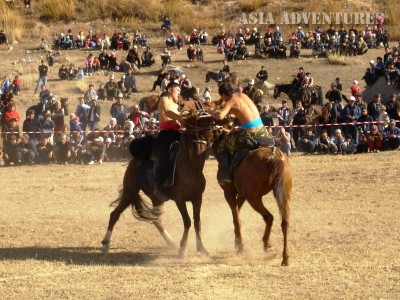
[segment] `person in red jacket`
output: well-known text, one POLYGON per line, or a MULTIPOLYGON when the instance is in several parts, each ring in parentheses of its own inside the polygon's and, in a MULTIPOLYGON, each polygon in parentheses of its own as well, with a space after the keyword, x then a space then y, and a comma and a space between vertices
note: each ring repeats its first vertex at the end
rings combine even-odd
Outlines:
POLYGON ((359 86, 358 87, 358 82, 357 80, 353 80, 353 84, 350 89, 351 89, 351 92, 352 96, 356 97, 357 95, 361 94, 361 90, 359 86))

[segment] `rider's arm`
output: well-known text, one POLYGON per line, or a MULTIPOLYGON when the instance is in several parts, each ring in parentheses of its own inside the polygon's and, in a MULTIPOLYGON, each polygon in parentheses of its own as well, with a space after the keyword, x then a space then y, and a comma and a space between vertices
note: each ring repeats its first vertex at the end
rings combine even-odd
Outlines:
POLYGON ((233 101, 227 101, 224 107, 220 110, 211 111, 210 113, 212 117, 218 120, 221 120, 225 118, 225 117, 229 112, 233 104, 233 101))
POLYGON ((163 99, 161 100, 164 108, 164 111, 167 117, 178 121, 183 121, 183 117, 181 116, 174 103, 165 99, 163 99))

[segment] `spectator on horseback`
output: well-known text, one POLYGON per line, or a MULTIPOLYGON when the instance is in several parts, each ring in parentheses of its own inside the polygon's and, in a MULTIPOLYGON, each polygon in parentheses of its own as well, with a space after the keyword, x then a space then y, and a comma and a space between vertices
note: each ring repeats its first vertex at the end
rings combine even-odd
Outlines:
MULTIPOLYGON (((361 110, 359 106, 355 105, 356 100, 354 96, 351 96, 348 103, 343 109, 341 112, 341 118, 344 123, 353 123, 357 121, 360 117, 361 115, 361 110)), ((350 134, 352 138, 352 140, 356 143, 358 143, 358 130, 356 125, 346 124, 344 127, 345 134, 350 134)))
POLYGON ((230 70, 230 66, 229 68, 228 62, 229 61, 225 60, 223 62, 223 68, 219 71, 217 75, 218 81, 221 81, 228 76, 229 76, 230 70))
MULTIPOLYGON (((249 143, 254 143, 255 137, 268 136, 268 134, 263 124, 258 110, 255 104, 243 93, 237 94, 229 83, 224 83, 219 88, 219 93, 221 97, 221 101, 225 103, 225 106, 220 110, 213 110, 210 107, 210 113, 212 117, 218 120, 224 119, 228 113, 235 115, 239 122, 241 127, 239 130, 232 131, 218 146, 218 157, 219 164, 218 181, 221 186, 232 182, 232 176, 230 170, 231 157, 239 150, 249 148, 249 143)), ((271 138, 271 142, 274 143, 274 142, 271 138)))
POLYGON ((261 70, 257 73, 256 78, 263 82, 264 82, 268 80, 268 73, 266 69, 265 70, 265 66, 261 66, 261 70))
POLYGON ((336 82, 332 82, 331 85, 331 89, 325 94, 325 98, 329 100, 328 101, 336 103, 341 103, 342 101, 342 95, 340 91, 339 91, 337 87, 337 83, 336 82))
POLYGON ((51 106, 54 102, 54 95, 48 90, 46 85, 44 83, 41 87, 41 90, 39 96, 40 102, 42 105, 44 109, 45 109, 51 106))
POLYGON ((400 102, 397 95, 395 94, 391 94, 390 98, 387 102, 386 104, 387 112, 391 120, 392 119, 396 119, 394 120, 400 119, 400 114, 399 116, 398 111, 400 111, 400 102))
POLYGON ((163 186, 165 180, 167 176, 168 162, 168 158, 170 154, 170 147, 174 141, 180 141, 181 132, 180 134, 181 123, 185 122, 178 109, 179 108, 178 101, 180 90, 179 83, 174 81, 173 81, 168 84, 166 92, 164 96, 161 96, 158 107, 159 115, 159 127, 160 131, 156 140, 157 158, 154 180, 154 195, 164 202, 170 198, 164 191, 163 186))

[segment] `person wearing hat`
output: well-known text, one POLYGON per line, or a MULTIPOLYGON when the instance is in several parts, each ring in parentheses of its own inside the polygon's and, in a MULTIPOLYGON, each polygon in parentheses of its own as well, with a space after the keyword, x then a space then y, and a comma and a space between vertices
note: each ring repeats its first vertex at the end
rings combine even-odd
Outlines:
POLYGON ((278 45, 276 47, 276 57, 274 58, 281 59, 286 59, 287 57, 286 53, 287 49, 283 42, 283 38, 281 36, 278 41, 278 45))
POLYGON ((289 51, 290 51, 290 57, 295 58, 299 58, 301 50, 300 46, 300 42, 298 41, 293 41, 291 44, 289 51))
POLYGON ((390 119, 387 112, 386 111, 386 106, 382 105, 381 104, 380 109, 378 116, 376 120, 378 123, 378 130, 381 132, 383 132, 386 127, 387 127, 390 120, 390 119))
POLYGON ((351 134, 347 134, 346 133, 345 138, 341 146, 341 151, 342 155, 349 155, 354 154, 357 148, 357 145, 352 138, 352 136, 351 134))
POLYGON ((93 143, 91 144, 89 153, 90 151, 91 160, 87 163, 89 164, 93 164, 95 160, 96 161, 98 161, 100 165, 101 164, 103 163, 105 157, 106 145, 105 145, 103 137, 99 136, 96 138, 95 138, 93 143))
POLYGON ((9 166, 12 162, 15 166, 20 164, 20 160, 19 160, 17 155, 18 145, 18 139, 17 135, 11 134, 8 139, 8 143, 3 144, 3 154, 4 166, 9 166))
POLYGON ((361 90, 359 86, 358 87, 358 82, 357 80, 353 80, 353 83, 350 89, 351 91, 352 96, 355 97, 359 94, 361 94, 361 90))
POLYGON ((398 95, 394 93, 393 92, 390 96, 390 98, 386 103, 386 110, 391 120, 392 119, 397 119, 399 118, 399 114, 398 113, 400 110, 400 102, 398 98, 398 95))
MULTIPOLYGON (((245 94, 254 102, 255 102, 256 96, 256 90, 254 86, 255 82, 254 79, 250 79, 248 82, 248 84, 245 88, 244 86, 243 93, 245 94)), ((257 104, 256 102, 255 104, 257 104)))
POLYGON ((240 41, 236 51, 235 60, 247 60, 248 56, 249 56, 249 52, 247 47, 244 43, 243 41, 240 41))
POLYGON ((339 151, 340 151, 342 143, 344 142, 344 137, 343 137, 341 129, 340 130, 339 128, 335 130, 334 135, 332 139, 333 142, 338 150, 339 151))
POLYGON ((109 78, 109 80, 105 85, 104 87, 106 91, 107 96, 107 100, 111 100, 110 101, 114 100, 117 95, 118 89, 118 85, 116 81, 115 83, 115 75, 113 74, 111 74, 109 78))
POLYGON ((187 56, 190 62, 193 62, 195 60, 196 56, 196 49, 192 46, 194 45, 190 44, 187 50, 187 56))
POLYGON ((381 95, 380 93, 376 93, 374 97, 374 101, 370 102, 367 106, 368 114, 372 117, 374 121, 377 120, 380 111, 380 107, 384 104, 382 104, 381 95))
POLYGON ((169 48, 165 47, 163 52, 160 53, 162 63, 162 67, 166 67, 167 65, 171 63, 171 52, 167 49, 169 48))
POLYGON ((126 61, 130 63, 131 64, 133 64, 140 69, 141 65, 140 56, 138 52, 137 46, 135 44, 129 51, 127 55, 126 61))
POLYGON ((326 52, 325 47, 319 35, 317 35, 313 46, 312 49, 312 54, 314 57, 315 58, 322 57, 326 56, 326 52))
POLYGON ((142 66, 147 67, 149 67, 155 63, 154 55, 150 46, 147 46, 145 51, 142 53, 141 58, 142 62, 142 66))
POLYGON ((400 120, 397 127, 396 125, 396 121, 395 119, 391 119, 389 123, 389 126, 385 129, 383 133, 384 143, 384 148, 388 150, 400 150, 400 120))
POLYGON ((361 114, 361 109, 359 106, 355 105, 356 100, 354 96, 350 96, 348 100, 348 104, 345 106, 341 112, 341 118, 342 122, 347 123, 344 127, 345 134, 350 134, 355 143, 358 143, 358 130, 356 125, 351 125, 353 124, 360 118, 361 114))
POLYGON ((181 125, 186 120, 180 115, 178 101, 179 101, 180 89, 179 82, 172 81, 167 86, 165 95, 160 97, 160 100, 158 105, 159 119, 159 127, 160 131, 156 140, 157 159, 154 177, 154 195, 163 201, 167 201, 169 197, 165 191, 163 186, 167 175, 170 147, 173 142, 180 140, 181 132, 180 134, 181 125))
POLYGON ((18 143, 17 148, 17 157, 19 162, 24 163, 31 165, 34 164, 36 156, 37 151, 36 146, 33 142, 31 142, 28 134, 23 134, 21 141, 18 143))
POLYGON ((122 91, 117 94, 117 100, 111 105, 110 112, 111 117, 114 118, 118 119, 117 116, 119 114, 118 111, 120 111, 119 106, 122 105, 122 111, 125 116, 127 111, 126 105, 123 102, 124 99, 122 91))
MULTIPOLYGON (((245 93, 235 93, 233 87, 228 83, 223 83, 219 88, 219 94, 224 105, 221 110, 213 110, 213 108, 209 108, 209 112, 212 117, 218 120, 224 119, 228 113, 235 115, 240 124, 240 129, 234 130, 222 140, 218 147, 218 160, 219 164, 218 181, 221 186, 232 182, 232 177, 230 167, 231 158, 239 150, 248 148, 248 141, 261 136, 268 138, 269 135, 264 126, 260 117, 260 114, 256 106, 250 98, 245 93)), ((271 144, 275 144, 272 138, 270 140, 271 144)))
POLYGON ((127 98, 130 98, 130 95, 133 93, 139 93, 139 91, 137 88, 136 82, 136 78, 131 69, 129 69, 125 77, 125 80, 124 85, 126 89, 126 94, 127 98))

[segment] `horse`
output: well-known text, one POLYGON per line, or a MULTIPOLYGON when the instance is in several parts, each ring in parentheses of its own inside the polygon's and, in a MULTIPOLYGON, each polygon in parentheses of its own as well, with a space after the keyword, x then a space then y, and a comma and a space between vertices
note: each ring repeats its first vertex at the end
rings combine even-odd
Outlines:
MULTIPOLYGON (((293 190, 292 173, 288 158, 282 151, 275 147, 262 147, 250 151, 236 167, 233 167, 233 182, 222 186, 225 198, 231 209, 233 218, 235 239, 235 247, 238 254, 242 254, 244 246, 242 238, 241 229, 240 211, 246 199, 253 209, 262 215, 266 225, 263 237, 264 251, 270 248, 269 238, 274 217, 266 208, 262 201, 262 197, 272 191, 277 202, 282 220, 281 224, 283 235, 283 258, 281 264, 283 266, 287 266, 289 261, 288 240, 289 219, 290 213, 290 206, 293 190)), ((222 138, 220 136, 213 144, 213 149, 215 153, 222 138)))
MULTIPOLYGON (((156 95, 151 95, 142 98, 139 103, 139 109, 143 111, 145 111, 150 114, 151 113, 158 109, 158 105, 160 98, 160 96, 156 95)), ((194 87, 186 89, 184 89, 180 94, 179 101, 180 105, 183 105, 183 102, 192 100, 196 100, 196 101, 200 100, 199 92, 198 88, 194 87)))
POLYGON ((228 82, 234 85, 238 85, 239 83, 239 76, 238 72, 232 72, 228 73, 228 76, 227 76, 221 80, 219 80, 218 73, 218 72, 209 71, 206 73, 206 77, 205 82, 210 82, 210 80, 213 80, 217 82, 218 84, 219 85, 223 83, 228 82))
POLYGON ((330 112, 332 108, 332 104, 329 102, 322 106, 320 105, 309 105, 311 106, 307 109, 306 120, 306 124, 309 125, 314 125, 325 124, 329 121, 330 113, 330 112))
MULTIPOLYGON (((54 109, 55 101, 51 101, 46 105, 45 103, 39 102, 38 104, 30 106, 26 111, 27 115, 29 110, 33 110, 35 113, 35 118, 39 118, 39 116, 43 115, 43 114, 48 108, 53 114, 54 109)), ((67 116, 69 115, 69 99, 66 97, 62 97, 64 98, 60 98, 60 102, 61 106, 64 110, 64 115, 67 116)))
MULTIPOLYGON (((187 245, 188 233, 191 226, 191 220, 187 210, 186 201, 192 202, 193 208, 193 214, 197 251, 204 255, 209 255, 203 244, 201 236, 201 229, 200 214, 202 202, 202 195, 205 189, 206 182, 203 172, 207 149, 215 138, 220 130, 215 124, 213 118, 209 115, 194 116, 187 117, 186 126, 186 130, 182 133, 179 145, 176 161, 176 170, 174 184, 165 188, 171 199, 175 201, 177 207, 182 217, 184 225, 184 231, 180 243, 180 248, 178 254, 180 258, 184 258, 187 253, 187 245)), ((107 230, 102 243, 102 249, 104 253, 108 252, 113 229, 121 214, 127 207, 131 206, 138 216, 153 223, 169 246, 174 247, 174 242, 163 226, 160 219, 162 212, 163 202, 156 198, 153 192, 153 188, 142 182, 141 173, 141 165, 150 164, 149 168, 152 170, 152 163, 148 161, 142 162, 133 157, 126 170, 123 182, 123 187, 117 200, 112 202, 118 206, 111 212, 107 230), (139 194, 140 190, 152 200, 153 207, 151 211, 139 194)))
POLYGON ((323 97, 322 88, 318 86, 312 86, 315 92, 313 93, 310 87, 306 87, 301 89, 296 89, 293 84, 276 84, 274 90, 274 96, 273 94, 274 100, 278 98, 282 92, 286 94, 292 102, 293 108, 296 107, 296 101, 300 99, 303 103, 303 107, 307 108, 311 105, 316 105, 314 104, 322 105, 323 97))

